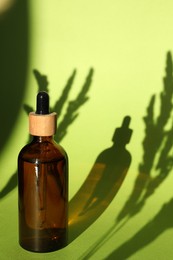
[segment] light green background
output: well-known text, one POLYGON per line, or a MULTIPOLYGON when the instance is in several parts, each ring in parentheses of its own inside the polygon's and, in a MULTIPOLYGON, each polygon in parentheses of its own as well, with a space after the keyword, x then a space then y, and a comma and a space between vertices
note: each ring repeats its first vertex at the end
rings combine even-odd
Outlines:
MULTIPOLYGON (((111 204, 96 222, 67 247, 62 250, 49 254, 37 254, 26 252, 18 246, 17 219, 17 188, 13 191, 0 202, 0 258, 5 259, 78 259, 87 252, 93 244, 99 240, 114 223, 117 216, 131 192, 136 177, 138 173, 138 166, 142 159, 142 143, 144 136, 144 125, 143 120, 151 95, 157 94, 157 106, 155 111, 157 115, 159 104, 159 94, 163 87, 162 79, 165 73, 166 52, 173 49, 173 4, 171 0, 144 1, 92 0, 83 1, 75 0, 69 1, 65 0, 37 1, 29 0, 30 46, 29 63, 27 77, 27 86, 23 102, 34 106, 37 87, 32 72, 34 68, 47 75, 49 80, 51 103, 53 104, 60 95, 66 81, 76 67, 77 73, 70 96, 70 100, 76 96, 80 89, 90 68, 94 68, 93 80, 89 94, 90 99, 80 110, 79 116, 69 128, 68 133, 61 144, 67 151, 70 161, 70 199, 76 193, 88 174, 98 154, 103 150, 111 145, 111 139, 115 128, 120 126, 124 116, 130 115, 132 119, 130 126, 133 130, 133 135, 130 143, 127 147, 132 156, 132 163, 127 176, 121 188, 111 204)), ((128 240, 159 212, 162 206, 172 198, 173 176, 172 172, 148 201, 139 214, 133 218, 117 233, 110 238, 90 259, 104 259, 117 248, 128 240)), ((16 125, 0 157, 1 173, 0 188, 2 188, 16 168, 16 156, 27 140, 28 126, 26 115, 21 106, 21 113, 17 116, 16 125)), ((166 230, 151 243, 131 255, 128 259, 172 259, 173 255, 172 239, 173 235, 173 229, 166 230)))

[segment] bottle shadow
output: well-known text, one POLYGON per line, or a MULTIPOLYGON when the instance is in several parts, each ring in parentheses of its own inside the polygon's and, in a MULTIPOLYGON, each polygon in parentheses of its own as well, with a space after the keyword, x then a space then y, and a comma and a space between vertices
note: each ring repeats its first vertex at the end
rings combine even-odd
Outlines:
MULTIPOLYGON (((68 98, 73 85, 76 74, 76 70, 74 70, 69 78, 66 83, 64 87, 61 95, 57 100, 51 110, 57 112, 58 116, 60 117, 65 106, 67 106, 65 113, 62 119, 58 125, 58 128, 56 132, 55 138, 59 143, 65 137, 68 132, 68 129, 72 123, 76 120, 79 114, 80 108, 89 100, 88 93, 90 89, 94 72, 95 71, 91 68, 88 73, 79 93, 77 95, 75 99, 68 102, 68 98)), ((16 188, 17 184, 17 170, 16 170, 9 179, 6 184, 2 189, 0 192, 0 199, 2 199, 6 196, 13 190, 16 188)), ((49 83, 46 75, 42 75, 38 70, 34 70, 33 72, 36 79, 38 88, 38 92, 40 91, 44 91, 49 92, 49 88, 48 87, 49 83)), ((24 109, 28 116, 28 113, 34 111, 33 107, 27 104, 24 104, 24 109)), ((27 144, 30 140, 30 136, 29 135, 28 139, 27 144)))
POLYGON ((125 146, 130 142, 132 131, 129 127, 130 117, 126 116, 124 119, 121 127, 116 129, 112 139, 113 143, 112 147, 106 149, 99 154, 90 172, 85 181, 79 190, 72 199, 69 204, 69 243, 75 239, 91 225, 104 211, 109 205, 119 190, 124 180, 130 165, 131 161, 131 154, 127 151, 125 146))

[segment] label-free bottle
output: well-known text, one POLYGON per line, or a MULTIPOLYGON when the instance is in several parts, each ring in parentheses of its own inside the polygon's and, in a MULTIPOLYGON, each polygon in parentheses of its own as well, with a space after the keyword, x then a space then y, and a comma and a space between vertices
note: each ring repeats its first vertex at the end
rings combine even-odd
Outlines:
POLYGON ((37 252, 48 252, 56 250, 66 246, 67 240, 68 204, 68 163, 67 154, 61 146, 55 143, 53 136, 56 130, 56 113, 49 113, 49 95, 45 92, 39 92, 37 96, 37 107, 36 112, 31 112, 29 115, 29 132, 33 137, 32 141, 21 150, 18 157, 18 197, 19 219, 19 244, 26 250, 37 252))

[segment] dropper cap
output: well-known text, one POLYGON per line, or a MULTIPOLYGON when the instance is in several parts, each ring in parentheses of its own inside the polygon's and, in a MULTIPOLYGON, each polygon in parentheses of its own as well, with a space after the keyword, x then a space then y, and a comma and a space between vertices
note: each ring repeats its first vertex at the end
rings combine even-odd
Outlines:
POLYGON ((29 133, 34 136, 51 136, 55 134, 56 130, 56 114, 55 112, 51 113, 49 113, 49 97, 48 93, 43 91, 44 92, 40 92, 37 94, 36 105, 36 112, 31 112, 29 115, 29 133))

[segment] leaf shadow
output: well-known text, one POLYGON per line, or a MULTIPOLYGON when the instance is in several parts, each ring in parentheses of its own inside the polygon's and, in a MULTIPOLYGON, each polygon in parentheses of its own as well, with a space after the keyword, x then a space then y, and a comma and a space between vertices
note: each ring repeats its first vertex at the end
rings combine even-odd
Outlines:
POLYGON ((154 111, 156 96, 152 94, 149 104, 147 108, 147 115, 143 118, 145 125, 145 136, 142 144, 143 146, 143 156, 142 161, 139 165, 138 170, 138 174, 135 181, 133 189, 129 197, 117 218, 117 223, 121 222, 123 219, 132 217, 141 211, 141 210, 147 201, 154 193, 163 182, 167 178, 171 171, 172 160, 172 156, 170 155, 173 144, 173 123, 171 119, 173 110, 173 68, 172 55, 168 51, 166 59, 166 74, 163 80, 163 89, 160 94, 160 109, 159 114, 157 117, 154 115, 154 111))
MULTIPOLYGON (((64 87, 61 95, 57 100, 52 108, 54 112, 57 112, 59 116, 62 114, 63 109, 67 104, 67 109, 65 114, 62 119, 57 129, 57 133, 54 138, 58 140, 58 142, 62 141, 65 136, 68 132, 68 129, 72 123, 74 123, 75 120, 79 114, 81 107, 89 100, 88 93, 90 89, 94 72, 94 69, 91 68, 88 73, 88 74, 80 91, 74 100, 68 102, 68 98, 73 85, 76 74, 76 70, 73 71, 66 83, 64 87)), ((9 179, 5 185, 0 192, 0 199, 2 199, 6 196, 13 190, 16 188, 17 184, 17 171, 15 171, 15 172, 9 179)), ((34 69, 33 71, 37 84, 38 88, 38 92, 40 91, 44 91, 49 92, 49 88, 48 87, 49 83, 46 75, 42 75, 38 70, 34 69)), ((31 112, 35 110, 33 107, 27 104, 24 104, 23 107, 27 115, 31 112)), ((29 142, 30 138, 30 136, 28 136, 28 141, 26 142, 29 142)))
MULTIPOLYGON (((143 157, 138 169, 138 174, 135 181, 133 189, 128 199, 119 213, 114 223, 107 232, 103 234, 97 242, 93 245, 82 255, 81 260, 89 259, 115 235, 129 220, 131 218, 140 213, 141 210, 145 205, 147 201, 156 191, 159 187, 171 173, 173 165, 173 157, 172 153, 173 143, 173 123, 171 118, 173 110, 173 68, 172 55, 168 51, 166 59, 166 74, 163 80, 163 89, 160 95, 160 108, 159 115, 155 118, 154 107, 155 107, 156 95, 152 95, 147 110, 147 115, 143 118, 145 125, 145 136, 142 144, 143 148, 143 157)), ((171 211, 173 200, 171 200, 158 214, 154 220, 150 222, 145 226, 133 237, 123 244, 106 259, 126 259, 138 250, 151 242, 167 228, 166 217, 162 212, 171 211)), ((173 222, 169 221, 169 226, 173 228, 173 222)))
POLYGON ((173 216, 173 197, 169 202, 164 204, 161 209, 152 220, 151 220, 137 232, 134 236, 129 239, 115 250, 108 255, 105 259, 108 260, 112 260, 117 259, 122 260, 127 259, 135 253, 148 245, 156 239, 165 231, 171 228, 173 228, 173 220, 172 222, 173 216))

